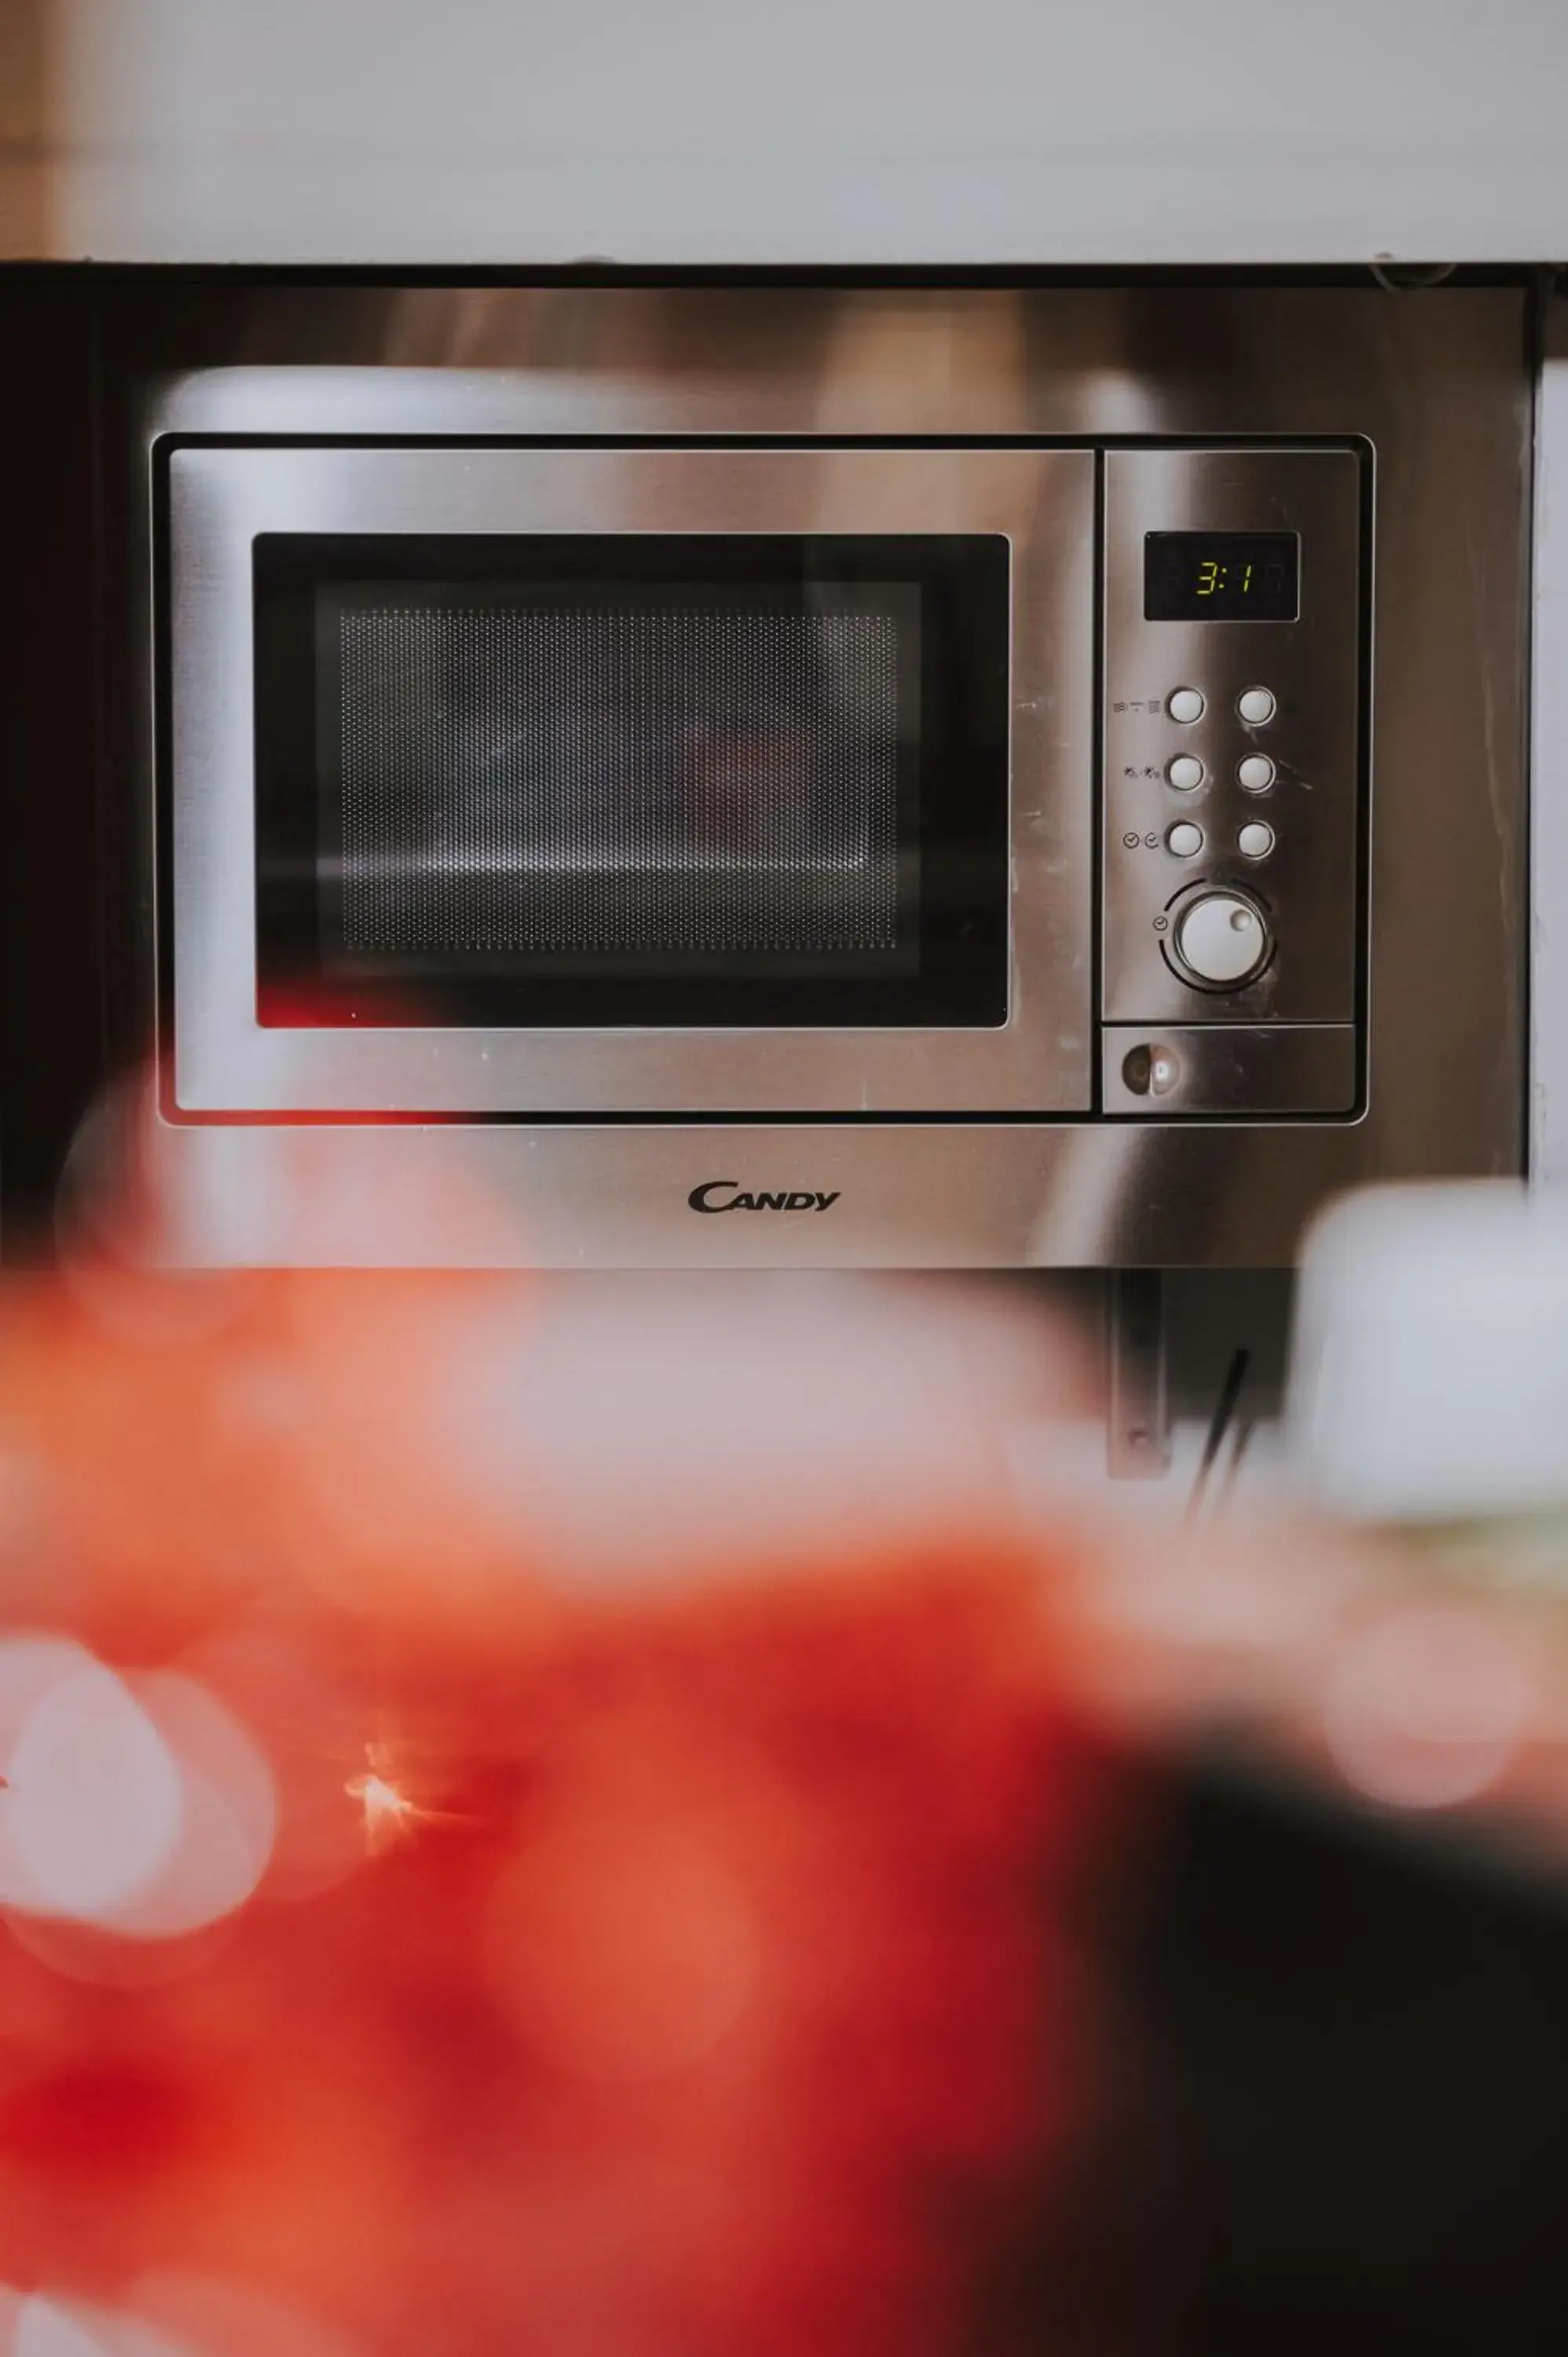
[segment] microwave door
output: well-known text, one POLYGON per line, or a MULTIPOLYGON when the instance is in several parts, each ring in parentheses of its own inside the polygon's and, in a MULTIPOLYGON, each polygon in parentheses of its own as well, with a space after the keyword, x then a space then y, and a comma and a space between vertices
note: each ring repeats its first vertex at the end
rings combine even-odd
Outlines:
POLYGON ((865 452, 759 451, 342 451, 198 448, 171 457, 175 618, 202 604, 234 677, 174 666, 176 1098, 182 1110, 579 1114, 1075 1111, 1090 1105, 1093 459, 1080 451, 865 452))

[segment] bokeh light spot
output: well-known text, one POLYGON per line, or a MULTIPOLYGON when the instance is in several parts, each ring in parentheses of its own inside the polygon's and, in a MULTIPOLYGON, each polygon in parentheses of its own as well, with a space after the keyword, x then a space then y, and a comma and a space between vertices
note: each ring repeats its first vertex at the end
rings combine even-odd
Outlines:
POLYGON ((530 1841, 499 1892, 492 1924, 491 1965, 499 1993, 525 2040, 541 2059, 575 2077, 612 2082, 655 2078, 688 2067, 705 2056, 736 2023, 755 1986, 758 1952, 752 1910, 734 1876, 699 1843, 676 1831, 586 1810, 530 1841))
POLYGON ((1531 1705, 1530 1684, 1524 1663, 1507 1637, 1469 1611, 1443 1606, 1410 1606, 1382 1618, 1350 1640, 1330 1674, 1323 1711, 1327 1748, 1348 1782, 1367 1797, 1393 1807, 1429 1810, 1459 1806, 1487 1792, 1505 1770, 1522 1735, 1531 1705))
POLYGON ((184 1825, 184 1791, 179 1765, 166 1740, 122 1681, 102 1664, 85 1658, 42 1684, 1 1767, 8 1788, 0 1802, 0 1900, 27 1909, 95 1922, 111 1917, 147 1889, 176 1850, 184 1825))

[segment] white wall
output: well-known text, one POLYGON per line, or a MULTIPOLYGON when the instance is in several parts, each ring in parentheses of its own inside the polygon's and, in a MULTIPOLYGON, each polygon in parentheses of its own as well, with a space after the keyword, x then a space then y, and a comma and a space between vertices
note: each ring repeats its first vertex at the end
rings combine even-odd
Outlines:
POLYGON ((629 261, 1069 262, 1568 258, 1568 0, 0 0, 0 253, 145 259, 527 263, 602 254, 629 261))

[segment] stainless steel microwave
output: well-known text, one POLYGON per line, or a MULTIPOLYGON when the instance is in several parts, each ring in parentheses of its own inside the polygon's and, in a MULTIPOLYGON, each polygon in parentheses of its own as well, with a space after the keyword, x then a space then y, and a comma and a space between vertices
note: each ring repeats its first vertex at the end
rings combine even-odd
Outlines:
MULTIPOLYGON (((1286 1260, 1316 1202, 1355 1178, 1518 1168, 1527 386, 1517 290, 755 288, 402 289, 347 326, 331 300, 257 307, 244 361, 160 377, 144 411, 162 1128, 194 1184, 264 1190, 281 1133, 306 1124, 391 1179, 464 1142, 517 1218, 518 1256, 565 1264, 985 1264, 1286 1260)), ((434 1231, 421 1257, 467 1256, 434 1231)))

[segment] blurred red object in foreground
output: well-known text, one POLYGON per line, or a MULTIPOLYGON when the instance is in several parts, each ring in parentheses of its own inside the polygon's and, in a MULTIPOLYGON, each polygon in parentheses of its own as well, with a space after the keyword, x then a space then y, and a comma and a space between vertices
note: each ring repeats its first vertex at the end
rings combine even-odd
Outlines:
MULTIPOLYGON (((267 2357, 274 2347, 392 2357, 547 2348, 553 2357, 878 2357, 1038 2345, 1039 2317, 1014 2297, 1062 2157, 1092 2108, 1079 1905, 1085 1861, 1112 1799, 1110 1768, 1061 1709, 1042 1631, 1039 1554, 961 1496, 922 1538, 905 1517, 791 1554, 775 1527, 687 1579, 568 1581, 530 1522, 527 1485, 489 1484, 434 1434, 494 1360, 498 1318, 527 1350, 527 1297, 477 1279, 251 1277, 167 1286, 113 1274, 15 1293, 0 1382, 0 2277, 18 2293, 139 2319, 195 2357, 267 2357), (129 1830, 102 1858, 91 1836, 111 1800, 129 1830)), ((802 1493, 814 1479, 809 1430, 795 1439, 802 1493)))

